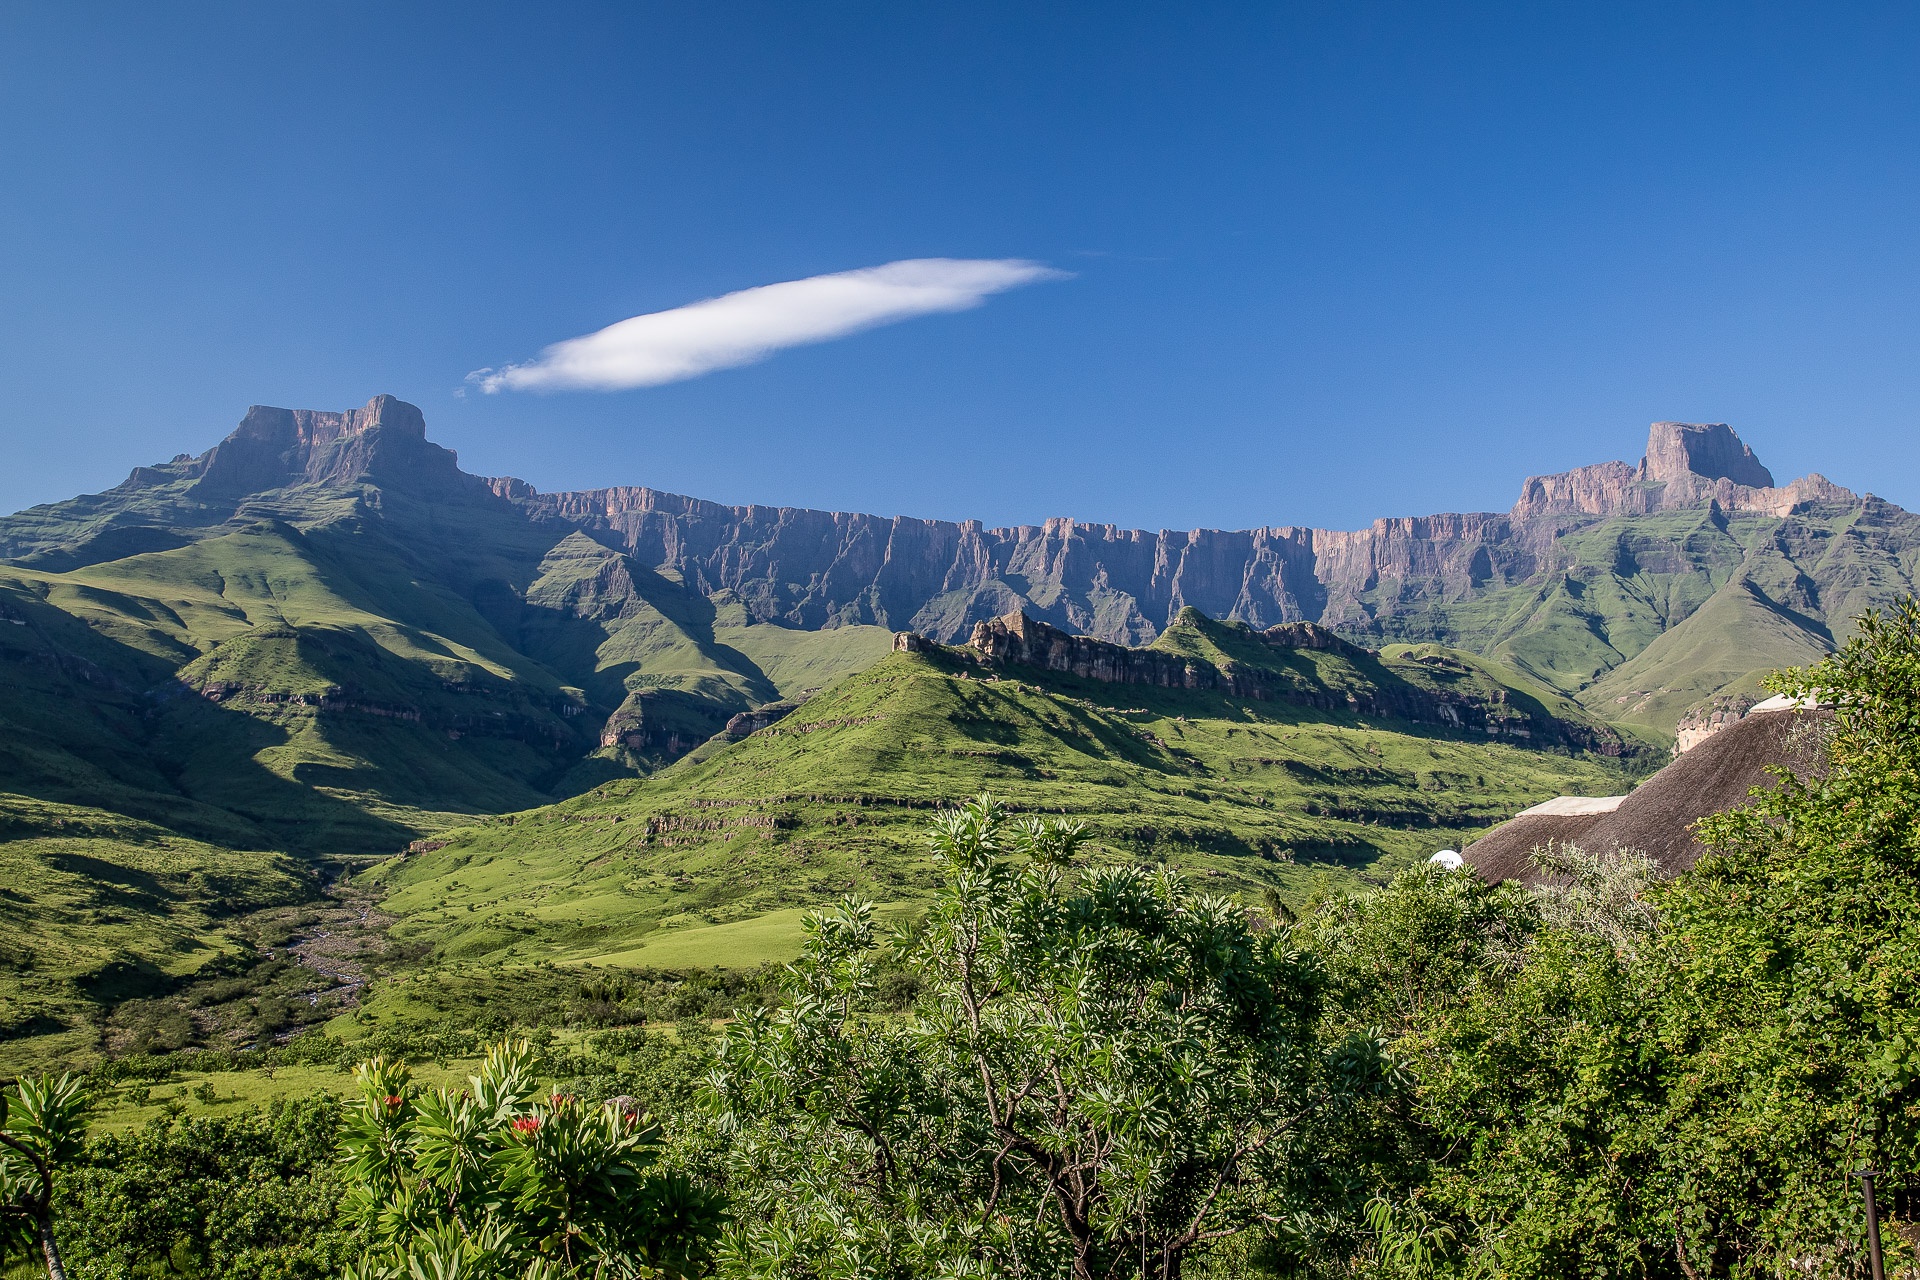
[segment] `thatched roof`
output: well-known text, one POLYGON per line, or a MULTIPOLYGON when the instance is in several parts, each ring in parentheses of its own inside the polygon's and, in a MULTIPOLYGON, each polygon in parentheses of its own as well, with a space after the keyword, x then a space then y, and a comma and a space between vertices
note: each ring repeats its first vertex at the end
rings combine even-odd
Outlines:
POLYGON ((1699 818, 1743 804, 1753 788, 1776 785, 1766 767, 1781 764, 1802 774, 1818 765, 1818 738, 1801 727, 1827 718, 1830 713, 1800 709, 1790 704, 1777 710, 1755 711, 1691 748, 1624 797, 1563 797, 1538 806, 1497 827, 1465 850, 1465 859, 1485 880, 1539 880, 1528 861, 1533 850, 1551 841, 1599 851, 1628 846, 1646 854, 1669 876, 1690 868, 1705 850, 1693 838, 1690 828, 1699 818))

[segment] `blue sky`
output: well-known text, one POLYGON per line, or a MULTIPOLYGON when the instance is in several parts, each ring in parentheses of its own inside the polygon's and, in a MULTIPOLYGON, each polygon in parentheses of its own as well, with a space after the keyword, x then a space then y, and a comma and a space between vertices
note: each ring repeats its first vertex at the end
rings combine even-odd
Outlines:
POLYGON ((1920 8, 1843 5, 986 4, 416 5, 10 6, 0 18, 1 509, 116 484, 131 466, 214 444, 252 403, 339 409, 387 391, 416 402, 470 471, 519 474, 545 490, 632 482, 715 499, 1020 523, 1060 514, 1150 528, 1298 523, 1354 528, 1379 515, 1506 507, 1524 475, 1639 453, 1651 419, 1728 420, 1783 480, 1810 470, 1919 508, 1920 8), (763 285, 923 258, 1024 260, 1070 274, 689 379, 622 390, 512 388, 485 395, 467 374, 537 361, 543 348, 625 319, 763 285))

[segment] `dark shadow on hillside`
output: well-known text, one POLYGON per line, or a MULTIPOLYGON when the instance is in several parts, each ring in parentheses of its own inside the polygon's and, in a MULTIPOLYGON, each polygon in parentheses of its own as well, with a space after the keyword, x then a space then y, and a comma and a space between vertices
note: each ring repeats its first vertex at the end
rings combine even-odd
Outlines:
POLYGON ((111 672, 150 669, 152 658, 97 632, 87 633, 87 658, 58 647, 0 654, 0 676, 10 688, 0 716, 10 740, 0 755, 0 789, 38 800, 102 809, 232 848, 280 847, 310 854, 332 852, 339 836, 352 848, 389 853, 413 838, 411 830, 300 786, 263 766, 254 754, 288 741, 286 731, 168 684, 150 695, 136 692, 111 672))
POLYGON ((44 855, 44 860, 49 867, 87 880, 93 893, 102 901, 124 906, 151 909, 173 895, 159 878, 145 871, 79 853, 61 852, 44 855))

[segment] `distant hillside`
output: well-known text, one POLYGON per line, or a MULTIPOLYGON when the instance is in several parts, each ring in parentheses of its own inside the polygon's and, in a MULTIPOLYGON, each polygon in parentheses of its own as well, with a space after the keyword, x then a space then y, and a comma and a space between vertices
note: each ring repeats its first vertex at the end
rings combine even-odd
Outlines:
POLYGON ((891 633, 859 625, 822 633, 758 622, 723 594, 705 595, 560 521, 537 518, 458 469, 451 453, 427 442, 419 411, 385 396, 346 415, 255 409, 228 440, 199 458, 139 469, 117 490, 0 519, 0 689, 0 789, 62 802, 96 804, 231 843, 323 853, 386 853, 465 815, 528 808, 610 777, 643 773, 707 740, 736 712, 821 686, 887 652, 891 633))
POLYGON ((1645 456, 1637 466, 1615 461, 1527 480, 1511 511, 1382 519, 1355 533, 1280 525, 1240 531, 1147 532, 1062 518, 1016 528, 766 507, 727 507, 638 487, 547 495, 511 479, 491 483, 530 511, 570 521, 707 591, 732 591, 755 617, 808 628, 864 622, 962 641, 977 622, 1018 609, 1067 631, 1126 644, 1147 644, 1185 607, 1260 627, 1312 620, 1365 644, 1436 641, 1495 657, 1609 717, 1665 737, 1686 707, 1784 656, 1826 652, 1861 612, 1913 590, 1920 521, 1902 509, 1811 475, 1783 487, 1725 424, 1653 423, 1645 456), (1630 667, 1659 637, 1686 627, 1712 601, 1699 626, 1630 667))
POLYGON ((447 833, 373 872, 401 938, 430 945, 440 961, 560 961, 649 966, 746 963, 791 955, 802 909, 853 892, 906 908, 934 885, 923 831, 933 808, 988 789, 1022 810, 1070 815, 1087 823, 1107 854, 1187 865, 1225 890, 1256 894, 1268 885, 1295 899, 1417 860, 1534 802, 1567 791, 1621 789, 1648 766, 1614 732, 1570 702, 1503 682, 1491 667, 1431 645, 1386 656, 1357 649, 1311 626, 1263 633, 1186 610, 1148 650, 1076 638, 1019 615, 981 624, 969 646, 953 648, 903 634, 897 652, 736 740, 717 740, 648 780, 610 782, 555 806, 447 833))
MULTIPOLYGON (((234 927, 248 912, 307 901, 316 893, 312 869, 282 853, 236 851, 109 812, 0 794, 0 995, 0 1041, 38 1040, 33 1058, 92 1050, 99 1035, 88 1013, 127 1000, 163 992, 185 979, 248 967, 253 949, 234 927)), ((8 1069, 18 1069, 22 1058, 8 1051, 8 1069)))
POLYGON ((1691 706, 1827 651, 1862 610, 1913 589, 1920 525, 1910 513, 1811 476, 1782 488, 1725 426, 1655 423, 1641 464, 1609 463, 1527 481, 1512 511, 1385 520, 1354 533, 1292 527, 1154 534, 1060 519, 1014 529, 779 508, 725 507, 637 487, 555 495, 462 473, 453 454, 430 443, 417 408, 380 396, 345 414, 257 408, 215 449, 135 471, 117 489, 0 518, 0 613, 0 684, 20 691, 0 785, 56 800, 137 789, 130 813, 209 804, 285 843, 383 852, 468 813, 516 809, 671 761, 706 740, 737 713, 826 684, 884 654, 895 629, 962 641, 978 622, 1018 609, 1065 631, 1132 645, 1152 642, 1185 607, 1259 627, 1310 620, 1366 646, 1438 642, 1482 657, 1659 742, 1691 706), (175 693, 207 703, 188 716, 175 693))
POLYGON ((463 473, 412 405, 380 397, 344 414, 259 408, 207 453, 136 470, 117 489, 0 518, 0 790, 61 803, 99 804, 194 835, 259 847, 381 854, 472 814, 522 809, 668 764, 709 739, 737 715, 820 688, 884 655, 896 629, 954 642, 990 618, 1016 611, 1070 633, 1132 645, 1157 644, 1185 608, 1259 628, 1309 621, 1365 646, 1442 643, 1658 743, 1690 707, 1827 651, 1861 610, 1913 589, 1920 520, 1812 476, 1782 488, 1726 427, 1655 423, 1645 458, 1529 480, 1512 512, 1379 521, 1356 534, 1295 528, 1150 534, 1066 521, 1013 529, 773 508, 727 508, 637 488, 554 495, 463 473))

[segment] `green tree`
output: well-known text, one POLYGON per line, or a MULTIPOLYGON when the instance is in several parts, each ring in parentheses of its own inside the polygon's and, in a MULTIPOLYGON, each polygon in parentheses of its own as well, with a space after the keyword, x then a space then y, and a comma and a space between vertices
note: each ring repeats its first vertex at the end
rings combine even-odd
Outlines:
POLYGON ((532 1280, 566 1277, 692 1276, 705 1269, 722 1220, 718 1199, 682 1176, 653 1169, 658 1153, 657 1132, 625 1097, 593 1106, 561 1093, 537 1097, 531 1048, 523 1041, 492 1049, 467 1091, 414 1089, 405 1064, 376 1057, 356 1072, 363 1099, 343 1119, 340 1147, 348 1187, 344 1209, 368 1242, 364 1258, 349 1273, 356 1277, 488 1277, 522 1274, 532 1280))
POLYGON ((1806 1269, 1855 1265, 1862 1250, 1857 1186, 1848 1175, 1862 1165, 1920 1174, 1920 869, 1920 605, 1909 599, 1891 610, 1862 617, 1850 642, 1821 664, 1774 679, 1773 689, 1830 705, 1831 713, 1796 730, 1816 737, 1822 764, 1801 778, 1787 773, 1749 804, 1701 823, 1700 837, 1716 854, 1661 895, 1666 991, 1660 1033, 1675 1064, 1665 1113, 1660 1195, 1669 1202, 1676 1251, 1693 1274, 1743 1273, 1784 1262, 1806 1269))
POLYGON ((63 1175, 60 1195, 61 1227, 75 1280, 97 1280, 146 1275, 188 1275, 214 1280, 315 1280, 336 1275, 351 1256, 351 1235, 337 1220, 342 1187, 333 1163, 341 1106, 332 1096, 321 1094, 227 1116, 158 1119, 137 1130, 91 1138, 84 1156, 63 1175))
POLYGON ((1324 1044, 1318 1034, 1321 970, 1283 931, 1259 931, 1233 902, 1192 892, 1175 873, 1127 867, 1069 870, 1084 833, 1074 823, 1015 819, 985 796, 936 819, 931 841, 948 883, 921 925, 893 941, 921 975, 921 1000, 906 1018, 871 1014, 879 945, 869 903, 810 918, 805 955, 791 970, 785 1009, 745 1016, 724 1040, 712 1090, 725 1127, 732 1133, 740 1213, 727 1258, 739 1273, 834 1276, 989 1272, 1178 1278, 1188 1257, 1249 1229, 1292 1223, 1321 1209, 1329 1183, 1323 1138, 1355 1096, 1394 1088, 1396 1077, 1371 1034, 1324 1044))
POLYGON ((1383 1189, 1368 1273, 1384 1275, 1743 1277, 1864 1273, 1856 1167, 1920 1172, 1920 846, 1920 607, 1911 602, 1862 620, 1852 641, 1821 665, 1775 678, 1773 688, 1831 705, 1796 728, 1820 764, 1798 776, 1785 771, 1743 805, 1698 824, 1711 853, 1691 872, 1660 884, 1632 851, 1547 850, 1540 860, 1556 883, 1536 894, 1431 872, 1407 873, 1375 899, 1334 910, 1317 922, 1334 1006, 1351 1025, 1386 1025, 1418 1085, 1382 1127, 1396 1137, 1395 1157, 1368 1170, 1383 1189), (1424 1223, 1433 1247, 1395 1248, 1424 1223))
POLYGON ((54 1229, 56 1178, 84 1149, 86 1100, 75 1077, 63 1074, 57 1081, 44 1076, 21 1081, 11 1101, 0 1091, 0 1203, 7 1224, 9 1253, 30 1241, 38 1246, 51 1280, 67 1280, 54 1229))

